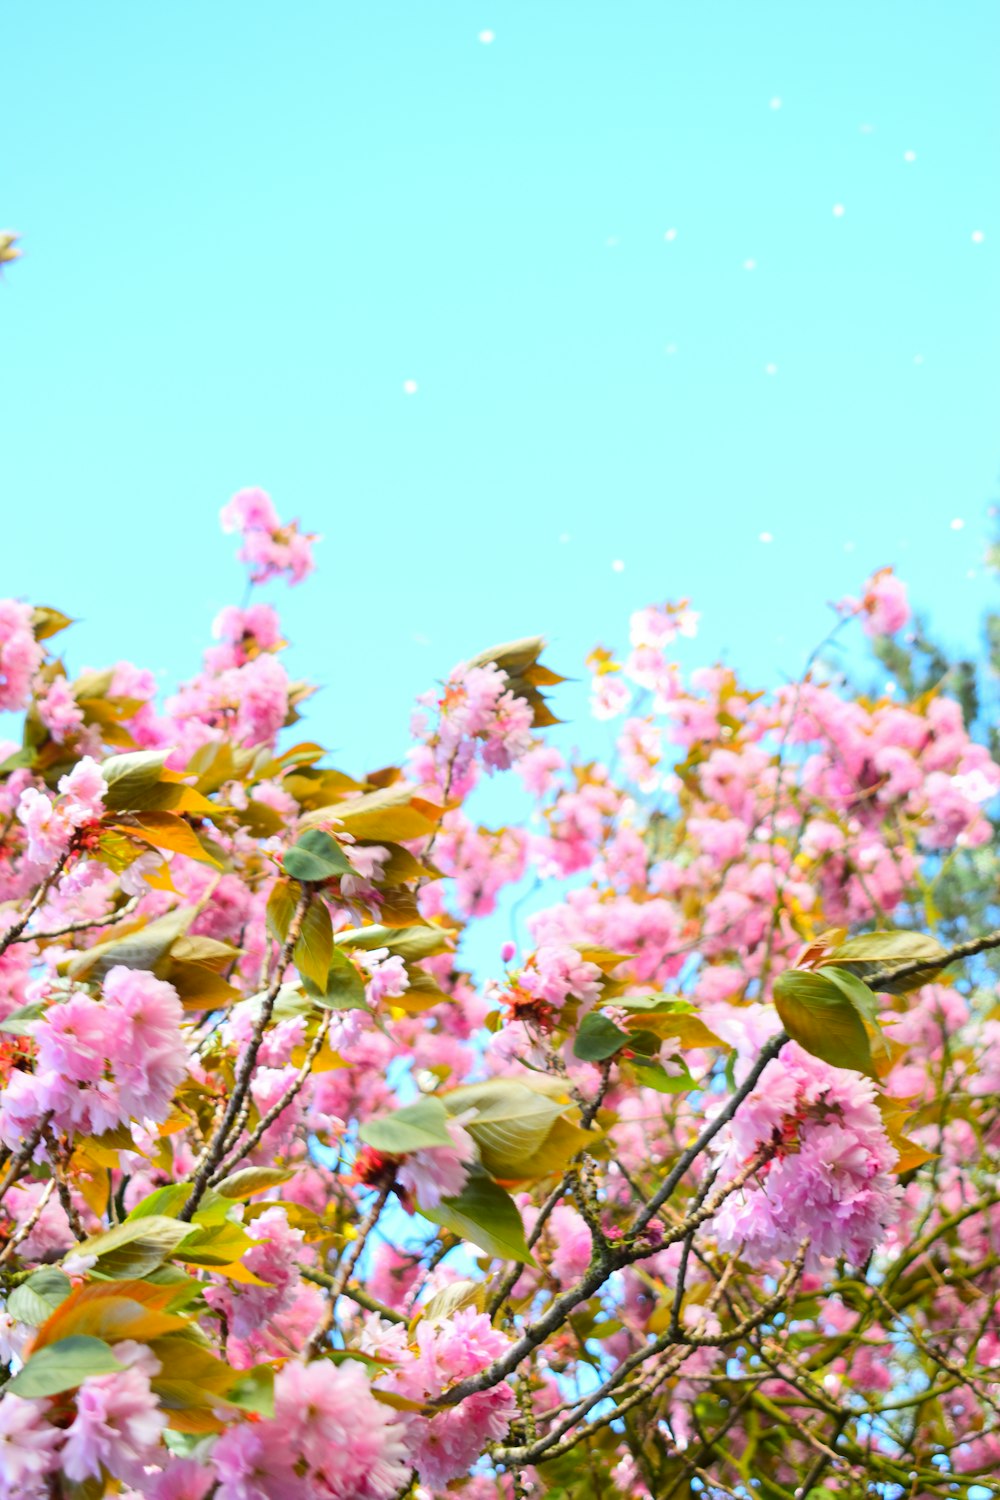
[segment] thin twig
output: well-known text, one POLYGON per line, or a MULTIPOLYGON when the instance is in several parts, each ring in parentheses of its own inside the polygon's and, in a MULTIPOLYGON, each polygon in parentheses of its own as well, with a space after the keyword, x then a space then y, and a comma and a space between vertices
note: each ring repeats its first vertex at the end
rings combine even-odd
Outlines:
POLYGON ((191 1193, 177 1217, 184 1221, 191 1220, 225 1151, 251 1083, 256 1062, 284 974, 302 930, 303 923, 314 896, 314 885, 305 881, 287 932, 272 979, 264 996, 251 1039, 242 1057, 231 1097, 221 1120, 194 1174, 191 1193))

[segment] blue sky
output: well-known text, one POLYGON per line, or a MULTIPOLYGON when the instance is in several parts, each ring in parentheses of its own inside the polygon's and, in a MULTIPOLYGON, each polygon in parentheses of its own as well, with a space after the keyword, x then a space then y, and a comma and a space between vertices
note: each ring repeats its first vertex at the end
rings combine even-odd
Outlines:
POLYGON ((318 575, 283 600, 295 670, 325 683, 309 721, 356 768, 399 754, 410 698, 458 659, 502 638, 543 631, 555 666, 576 673, 591 643, 620 639, 633 606, 688 594, 703 614, 702 656, 725 652, 759 681, 795 673, 825 626, 825 606, 878 566, 895 562, 949 641, 969 640, 990 588, 980 560, 1000 457, 998 127, 994 72, 1000 25, 992 0, 720 4, 521 0, 388 0, 378 3, 53 4, 6 8, 0 66, 4 111, 0 219, 22 233, 25 254, 0 283, 0 485, 5 523, 0 591, 56 604, 82 619, 68 645, 73 667, 130 655, 172 679, 193 667, 214 611, 242 590, 216 511, 238 486, 259 484, 324 538, 318 575))

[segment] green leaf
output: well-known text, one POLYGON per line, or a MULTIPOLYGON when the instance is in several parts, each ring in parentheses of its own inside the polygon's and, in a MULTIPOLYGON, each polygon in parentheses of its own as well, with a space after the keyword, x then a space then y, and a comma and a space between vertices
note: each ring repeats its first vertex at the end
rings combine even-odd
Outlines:
MULTIPOLYGON (((134 1207, 124 1222, 129 1223, 154 1216, 164 1216, 174 1221, 190 1195, 190 1185, 185 1183, 174 1183, 155 1190, 134 1207)), ((208 1189, 204 1195, 189 1227, 218 1225, 224 1221, 232 1209, 232 1202, 223 1198, 215 1191, 208 1189)))
POLYGON ((219 1182, 216 1189, 220 1196, 228 1200, 239 1201, 250 1197, 271 1187, 285 1183, 295 1175, 293 1169, 261 1166, 244 1168, 229 1175, 219 1182))
POLYGON ((426 1218, 476 1245, 492 1256, 531 1265, 535 1264, 527 1245, 520 1215, 512 1198, 481 1169, 474 1169, 460 1195, 444 1199, 433 1209, 418 1205, 419 1212, 426 1218))
MULTIPOLYGON (((853 937, 826 955, 832 964, 852 972, 863 980, 885 968, 925 959, 942 959, 941 968, 948 952, 936 939, 928 935, 905 931, 884 931, 853 937)), ((890 978, 877 983, 879 992, 894 994, 905 993, 932 982, 940 971, 940 967, 929 967, 898 980, 890 978)))
POLYGON ((176 1256, 186 1264, 209 1266, 228 1266, 241 1259, 247 1250, 263 1242, 250 1238, 242 1224, 227 1219, 222 1222, 205 1227, 198 1227, 193 1235, 177 1248, 176 1256))
POLYGON ((15 1035, 31 1035, 33 1031, 33 1023, 41 1018, 45 1014, 46 1006, 42 1001, 34 1001, 9 1012, 5 1019, 0 1023, 0 1030, 15 1035))
POLYGON ((325 992, 334 948, 332 925, 329 911, 323 900, 314 900, 307 910, 303 921, 301 934, 293 949, 293 961, 304 978, 312 981, 317 987, 325 992))
POLYGON ((464 1085, 449 1091, 443 1098, 449 1113, 465 1115, 469 1110, 476 1110, 474 1118, 462 1122, 464 1127, 477 1143, 484 1167, 496 1177, 507 1180, 521 1179, 525 1162, 537 1156, 561 1115, 571 1106, 565 1096, 553 1098, 514 1078, 497 1077, 478 1084, 464 1085))
POLYGON ((67 616, 60 611, 48 606, 35 606, 32 611, 31 621, 33 633, 36 640, 40 641, 49 638, 75 622, 72 618, 67 616))
POLYGON ((391 928, 376 924, 362 928, 343 930, 337 933, 336 941, 338 945, 361 949, 367 951, 384 947, 408 961, 418 961, 423 958, 452 950, 455 941, 451 934, 439 927, 429 926, 414 926, 403 928, 391 928))
POLYGON ((38 1398, 52 1396, 78 1387, 86 1377, 116 1372, 126 1368, 114 1355, 110 1346, 102 1340, 84 1335, 75 1335, 46 1346, 30 1356, 20 1371, 5 1387, 6 1392, 26 1398, 38 1398))
POLYGON ((695 1081, 685 1066, 681 1074, 676 1076, 667 1072, 659 1062, 642 1062, 630 1059, 629 1066, 639 1086, 651 1088, 660 1093, 669 1094, 681 1093, 696 1086, 695 1081))
POLYGON ((857 1008, 842 986, 821 973, 791 969, 779 975, 773 986, 774 1003, 788 1035, 809 1052, 836 1067, 849 1068, 875 1077, 868 1034, 857 1008))
POLYGON ((371 1011, 366 999, 366 984, 354 963, 339 948, 333 947, 326 985, 322 988, 305 975, 303 981, 305 992, 323 1008, 338 1011, 357 1009, 371 1011))
POLYGON ((445 1321, 463 1308, 471 1306, 482 1312, 485 1307, 487 1288, 486 1282, 461 1279, 447 1285, 429 1299, 427 1303, 416 1310, 410 1325, 411 1330, 419 1320, 429 1323, 445 1321))
POLYGON ((422 1149, 441 1146, 452 1147, 453 1143, 447 1129, 448 1113, 441 1099, 428 1094, 415 1103, 390 1114, 370 1119, 362 1124, 358 1133, 361 1140, 375 1149, 389 1155, 403 1155, 422 1149))
POLYGON ((573 1053, 579 1059, 590 1062, 599 1062, 611 1057, 630 1042, 630 1036, 600 1011, 590 1011, 582 1019, 573 1044, 573 1053))
POLYGON ((167 808, 179 798, 182 789, 179 783, 160 783, 171 750, 145 750, 112 756, 103 762, 100 769, 108 785, 104 806, 113 811, 130 811, 167 808))
POLYGON ((331 835, 319 829, 308 829, 286 853, 281 864, 285 873, 297 880, 304 882, 320 882, 343 875, 355 873, 341 847, 331 835))
POLYGON ((878 1015, 878 1004, 875 995, 859 976, 849 970, 835 966, 823 966, 817 971, 839 987, 851 1002, 866 1023, 870 1034, 874 1032, 874 1038, 888 1057, 890 1049, 887 1042, 881 1031, 878 1015))
POLYGON ((111 939, 74 956, 65 966, 69 977, 99 981, 115 966, 158 972, 157 968, 167 957, 174 942, 185 933, 196 915, 197 907, 185 906, 172 911, 125 934, 111 939))
POLYGON ((74 1254, 97 1256, 97 1269, 104 1275, 115 1279, 144 1277, 167 1260, 183 1241, 197 1231, 196 1225, 159 1214, 151 1214, 126 1221, 75 1246, 74 1254))
POLYGON ((228 1392, 228 1402, 269 1419, 274 1416, 274 1369, 271 1365, 262 1364, 245 1371, 239 1372, 235 1383, 228 1392))
POLYGON ((45 1266, 35 1272, 25 1281, 14 1288, 7 1301, 7 1309, 11 1317, 20 1322, 36 1327, 44 1323, 70 1292, 72 1284, 67 1276, 55 1266, 45 1266))

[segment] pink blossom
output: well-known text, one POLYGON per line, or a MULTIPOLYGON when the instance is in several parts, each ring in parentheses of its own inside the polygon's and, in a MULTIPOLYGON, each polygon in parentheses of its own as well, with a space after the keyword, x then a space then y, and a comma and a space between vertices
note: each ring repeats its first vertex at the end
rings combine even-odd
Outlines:
POLYGON ((352 1360, 336 1366, 324 1360, 306 1364, 292 1361, 279 1371, 275 1380, 275 1416, 252 1425, 238 1424, 219 1437, 210 1457, 219 1482, 218 1500, 391 1500, 410 1472, 401 1426, 392 1410, 374 1399, 362 1366, 352 1360))
POLYGON ((407 1155, 398 1170, 396 1179, 399 1185, 415 1197, 419 1205, 428 1208, 437 1207, 442 1198, 458 1196, 461 1192, 469 1175, 469 1167, 477 1158, 478 1154, 474 1139, 462 1126, 460 1119, 452 1118, 447 1121, 446 1128, 453 1143, 452 1147, 429 1147, 407 1155))
POLYGON ((592 1241, 590 1232, 585 1222, 577 1211, 569 1204, 558 1204, 550 1216, 547 1228, 547 1238, 554 1247, 550 1262, 551 1272, 563 1290, 577 1281, 589 1265, 592 1251, 592 1241))
POLYGON ((102 1002, 79 990, 64 1002, 52 1004, 35 1027, 37 1058, 35 1074, 18 1073, 12 1078, 5 1097, 0 1132, 8 1143, 15 1130, 22 1133, 30 1120, 51 1109, 57 1130, 101 1134, 131 1119, 160 1121, 166 1117, 175 1089, 188 1070, 188 1055, 180 1028, 183 1012, 174 987, 146 972, 117 966, 104 977, 102 1002))
POLYGON ((104 799, 107 793, 107 784, 100 767, 92 757, 88 755, 80 759, 69 774, 60 778, 58 786, 63 800, 62 809, 70 823, 75 827, 79 827, 90 821, 100 818, 104 810, 104 799))
POLYGON ((31 680, 43 657, 42 647, 35 639, 31 624, 32 611, 30 606, 10 599, 0 600, 0 711, 16 710, 25 707, 29 697, 31 680))
POLYGON ((724 1201, 713 1222, 720 1250, 735 1251, 755 1265, 791 1258, 804 1238, 811 1239, 806 1265, 816 1269, 824 1258, 844 1256, 857 1266, 863 1262, 898 1214, 900 1191, 890 1175, 896 1156, 875 1101, 874 1083, 849 1071, 833 1068, 789 1042, 717 1140, 714 1150, 725 1178, 762 1147, 780 1143, 776 1152, 747 1184, 724 1201))
POLYGON ((158 1474, 148 1477, 143 1483, 141 1492, 146 1500, 205 1500, 214 1481, 213 1473, 209 1468, 191 1458, 172 1458, 167 1461, 167 1466, 158 1474))
POLYGON ((867 581, 861 601, 848 598, 841 602, 841 610, 865 613, 864 630, 871 637, 895 634, 907 624, 911 616, 905 585, 895 577, 891 568, 885 568, 872 575, 867 581))
MULTIPOLYGON (((516 1411, 516 1401, 511 1387, 504 1380, 490 1390, 469 1397, 458 1406, 441 1410, 431 1419, 408 1413, 404 1415, 408 1442, 423 1483, 436 1490, 466 1471, 490 1441, 502 1440, 516 1411)), ((451 1318, 433 1323, 423 1320, 417 1324, 417 1353, 399 1365, 385 1381, 387 1387, 420 1402, 428 1402, 457 1382, 481 1371, 507 1350, 509 1340, 491 1325, 487 1315, 463 1308, 451 1318)))
POLYGON ((409 987, 409 978, 403 958, 398 955, 390 955, 388 948, 381 948, 358 953, 356 957, 370 975, 366 985, 366 998, 369 1005, 375 1008, 384 1000, 401 996, 409 987))
POLYGON ((236 531, 244 533, 253 530, 272 532, 278 529, 280 522, 270 496, 261 489, 249 488, 237 492, 220 511, 220 521, 223 531, 229 533, 236 531))
POLYGON ((53 679, 44 696, 37 699, 36 708, 40 719, 57 743, 62 743, 73 736, 83 725, 84 717, 65 677, 60 676, 53 679))
POLYGON ((0 1397, 0 1500, 42 1500, 50 1494, 48 1478, 60 1466, 57 1451, 63 1434, 46 1420, 48 1405, 46 1401, 23 1399, 12 1393, 0 1397))
POLYGON ((242 1263, 262 1284, 243 1284, 227 1280, 204 1289, 205 1300, 213 1309, 225 1315, 230 1336, 241 1341, 250 1340, 293 1303, 300 1279, 297 1261, 302 1258, 303 1232, 289 1226, 285 1209, 278 1206, 266 1209, 251 1225, 252 1238, 261 1242, 250 1247, 242 1256, 242 1263))
POLYGON ((529 965, 520 976, 520 987, 535 998, 559 1010, 570 998, 586 1003, 591 1003, 600 997, 602 977, 600 969, 594 964, 582 958, 578 951, 571 947, 553 944, 542 944, 535 953, 529 965))
POLYGON ((246 489, 238 492, 221 510, 220 519, 224 532, 240 531, 243 539, 238 558, 249 564, 251 582, 259 584, 287 572, 291 583, 298 583, 313 570, 312 545, 317 539, 314 535, 300 532, 296 521, 282 526, 269 494, 259 489, 246 489))
POLYGON ((61 1457, 63 1472, 78 1483, 100 1474, 102 1467, 115 1478, 134 1485, 144 1480, 146 1467, 156 1461, 166 1417, 150 1388, 150 1380, 162 1367, 148 1348, 130 1340, 114 1345, 115 1356, 128 1367, 119 1372, 85 1378, 76 1395, 76 1415, 67 1432, 61 1457))

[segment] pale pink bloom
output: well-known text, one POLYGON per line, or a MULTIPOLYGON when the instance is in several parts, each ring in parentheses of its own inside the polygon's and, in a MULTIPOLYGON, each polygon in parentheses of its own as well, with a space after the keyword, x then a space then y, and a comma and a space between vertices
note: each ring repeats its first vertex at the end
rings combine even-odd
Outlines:
POLYGON ((699 614, 683 604, 679 606, 667 604, 661 608, 652 606, 634 612, 631 617, 630 628, 630 642, 635 649, 646 647, 662 650, 678 636, 693 638, 697 633, 699 614))
POLYGON ((85 1378, 76 1395, 76 1415, 67 1432, 61 1457, 63 1472, 78 1483, 100 1473, 102 1466, 115 1478, 134 1485, 143 1482, 147 1465, 155 1463, 160 1450, 160 1436, 166 1424, 166 1413, 160 1409, 149 1382, 162 1368, 149 1349, 131 1340, 114 1345, 114 1355, 128 1367, 120 1372, 85 1378))
POLYGON ((388 948, 379 948, 354 955, 370 975, 366 985, 366 997, 370 1006, 375 1007, 384 999, 392 999, 405 993, 410 983, 403 958, 398 955, 390 955, 388 948))
POLYGON ((115 1075, 120 1084, 123 1104, 133 1118, 161 1120, 166 1116, 175 1089, 188 1072, 189 1059, 181 1029, 183 1009, 173 986, 144 971, 117 966, 105 976, 102 987, 105 1007, 111 1014, 116 1032, 113 1054, 115 1075))
POLYGON ((570 998, 589 1004, 600 997, 602 980, 601 970, 594 964, 582 958, 579 952, 569 946, 542 944, 520 976, 520 987, 538 999, 558 1009, 570 998))
POLYGON ((417 1417, 407 1423, 410 1457, 417 1467, 421 1483, 436 1491, 465 1473, 490 1443, 502 1441, 507 1435, 511 1423, 517 1413, 516 1396, 508 1382, 503 1381, 487 1391, 470 1396, 458 1406, 441 1410, 431 1420, 417 1417))
POLYGON ((42 1500, 50 1494, 47 1478, 60 1467, 57 1451, 63 1434, 47 1422, 48 1401, 23 1399, 13 1394, 0 1396, 0 1500, 42 1500))
MULTIPOLYGON (((66 1214, 58 1198, 50 1196, 30 1232, 18 1245, 18 1254, 27 1263, 43 1260, 57 1260, 75 1241, 66 1214)), ((41 1181, 22 1179, 9 1191, 6 1202, 15 1223, 24 1223, 31 1217, 44 1193, 46 1184, 41 1181)))
POLYGON ((283 725, 288 712, 288 676, 283 666, 272 655, 262 654, 235 670, 234 678, 239 677, 238 686, 234 686, 234 695, 237 701, 236 732, 241 743, 252 745, 268 742, 274 738, 283 725))
POLYGON ((842 612, 856 614, 865 613, 864 630, 871 637, 896 634, 912 618, 905 585, 895 577, 891 568, 885 568, 875 573, 867 580, 861 601, 846 597, 839 606, 842 612))
POLYGON ((620 676, 612 673, 603 673, 594 677, 590 701, 592 715, 599 720, 607 720, 617 717, 628 708, 632 696, 630 686, 620 676))
POLYGON ((21 793, 17 808, 17 817, 26 830, 27 838, 27 856, 31 863, 40 865, 54 862, 65 850, 72 835, 72 827, 47 794, 30 785, 21 793))
POLYGON ((559 772, 565 768, 565 759, 555 747, 544 744, 539 744, 528 751, 518 762, 517 771, 530 794, 540 800, 546 795, 553 785, 559 772))
POLYGON ((58 789, 64 801, 61 805, 70 823, 75 827, 100 818, 104 811, 104 801, 107 791, 107 783, 97 762, 87 754, 79 760, 69 774, 60 778, 58 789))
POLYGON ((35 639, 31 623, 32 611, 30 606, 10 599, 0 600, 0 711, 18 710, 25 706, 29 698, 31 680, 43 657, 42 647, 35 639))
POLYGON ((824 1259, 843 1256, 856 1266, 863 1262, 898 1216, 901 1191, 890 1174, 896 1157, 875 1099, 875 1086, 870 1080, 848 1070, 835 1069, 788 1042, 712 1147, 725 1179, 761 1147, 780 1139, 779 1151, 741 1190, 728 1196, 713 1221, 719 1249, 736 1252, 753 1265, 791 1258, 804 1238, 810 1239, 806 1268, 818 1270, 824 1259))
POLYGON ((550 1261, 550 1268, 562 1291, 573 1285, 589 1266, 592 1250, 592 1241, 589 1229, 580 1215, 570 1204, 558 1204, 552 1213, 546 1230, 548 1242, 554 1247, 550 1261))
MULTIPOLYGON (((486 1392, 471 1396, 457 1407, 442 1409, 431 1419, 408 1413, 404 1414, 408 1444, 423 1483, 436 1490, 467 1471, 489 1442, 502 1440, 516 1411, 516 1399, 506 1380, 486 1392)), ((453 1384, 486 1368, 508 1348, 507 1337, 491 1325, 488 1316, 466 1307, 447 1320, 431 1324, 422 1320, 417 1326, 417 1353, 397 1367, 383 1383, 387 1387, 420 1402, 430 1401, 453 1384)))
POLYGON ((180 1028, 183 1012, 174 987, 146 972, 115 966, 103 980, 103 1003, 83 991, 72 993, 65 1002, 52 1004, 34 1028, 37 1056, 35 1074, 15 1073, 5 1094, 1 1132, 6 1140, 33 1115, 52 1110, 57 1130, 101 1134, 130 1119, 159 1121, 166 1118, 175 1089, 188 1070, 189 1058, 180 1028))
POLYGON ((211 1452, 210 1461, 218 1486, 214 1500, 304 1500, 309 1493, 294 1469, 295 1456, 285 1434, 271 1421, 254 1423, 236 1422, 216 1440, 211 1452))
POLYGON ((145 1500, 205 1500, 214 1481, 214 1477, 210 1469, 191 1458, 172 1458, 161 1472, 147 1477, 142 1484, 141 1492, 145 1500))
POLYGON ((220 511, 220 521, 223 531, 229 533, 236 531, 245 533, 251 530, 275 531, 279 528, 280 522, 271 498, 265 491, 255 488, 249 488, 237 492, 220 511))
POLYGON ((210 1459, 219 1482, 218 1500, 391 1500, 410 1472, 402 1429, 395 1413, 374 1398, 361 1364, 351 1361, 335 1366, 326 1360, 304 1364, 292 1361, 275 1376, 275 1417, 251 1424, 237 1424, 216 1440, 210 1459))
POLYGON ((251 1238, 263 1242, 250 1247, 241 1258, 243 1264, 263 1285, 246 1284, 225 1280, 207 1287, 204 1292, 205 1301, 215 1310, 225 1315, 230 1335, 238 1340, 250 1340, 279 1314, 293 1303, 300 1280, 297 1261, 302 1258, 303 1232, 289 1226, 285 1209, 276 1206, 265 1210, 250 1226, 251 1238))
POLYGON ((474 1139, 461 1125, 461 1117, 448 1119, 446 1129, 453 1143, 452 1147, 431 1147, 414 1152, 406 1156, 397 1173, 397 1183, 416 1198, 418 1204, 427 1208, 437 1207, 443 1198, 460 1195, 468 1177, 471 1164, 477 1159, 478 1153, 474 1139))
POLYGON ((65 677, 55 677, 44 695, 36 700, 36 708, 39 718, 57 743, 62 743, 76 733, 83 725, 84 715, 75 698, 65 677))

